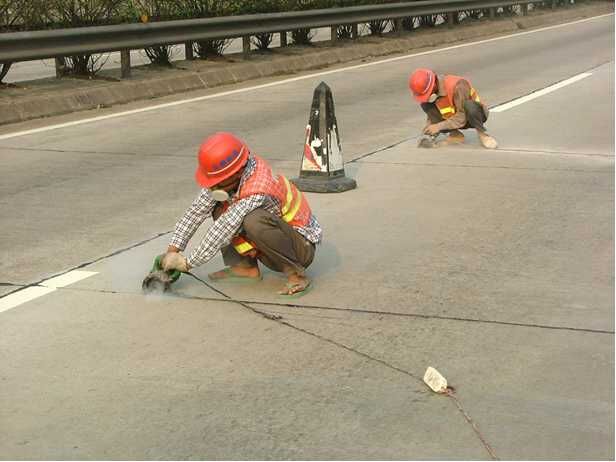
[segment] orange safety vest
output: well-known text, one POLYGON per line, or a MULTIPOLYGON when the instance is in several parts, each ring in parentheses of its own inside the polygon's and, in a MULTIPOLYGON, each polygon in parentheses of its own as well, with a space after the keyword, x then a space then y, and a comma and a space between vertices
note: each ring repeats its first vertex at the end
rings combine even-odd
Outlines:
MULTIPOLYGON (((277 199, 281 207, 281 218, 290 225, 294 227, 303 227, 309 224, 311 217, 311 209, 305 197, 297 187, 282 175, 274 176, 270 167, 263 159, 255 155, 256 164, 255 169, 248 179, 243 183, 234 200, 239 200, 257 194, 267 195, 277 199)), ((237 236, 232 239, 232 244, 239 254, 243 255, 256 248, 254 244, 241 236, 237 236)), ((228 209, 227 204, 223 210, 228 209)))
POLYGON ((444 77, 443 85, 446 93, 446 95, 438 98, 435 103, 441 114, 444 119, 447 119, 451 117, 457 112, 453 101, 454 90, 457 83, 461 80, 467 81, 471 87, 470 94, 470 98, 478 103, 481 103, 479 96, 468 80, 458 76, 448 75, 444 77))

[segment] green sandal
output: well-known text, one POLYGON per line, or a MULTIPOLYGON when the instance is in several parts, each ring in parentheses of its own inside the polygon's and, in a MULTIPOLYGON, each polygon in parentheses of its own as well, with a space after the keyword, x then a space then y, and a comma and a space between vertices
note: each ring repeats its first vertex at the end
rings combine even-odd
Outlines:
MULTIPOLYGON (((291 294, 285 293, 278 293, 279 296, 285 298, 297 298, 301 297, 305 295, 312 290, 314 285, 312 281, 308 281, 308 283, 303 290, 298 291, 291 294)), ((287 292, 291 289, 298 286, 298 283, 290 283, 288 282, 284 285, 287 292)))

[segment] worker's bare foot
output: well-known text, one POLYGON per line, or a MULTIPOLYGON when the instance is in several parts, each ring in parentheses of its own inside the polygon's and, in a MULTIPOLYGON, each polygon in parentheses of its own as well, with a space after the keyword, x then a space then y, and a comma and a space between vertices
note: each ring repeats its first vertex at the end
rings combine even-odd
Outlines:
POLYGON ((219 271, 209 274, 208 278, 213 281, 218 281, 238 279, 251 280, 261 280, 261 275, 258 266, 251 267, 235 266, 231 266, 219 271))
POLYGON ((491 136, 485 132, 480 131, 478 130, 477 132, 481 143, 484 148, 491 149, 495 149, 499 146, 498 145, 497 141, 491 136))
POLYGON ((437 142, 437 146, 440 147, 451 145, 461 144, 465 142, 465 138, 462 132, 458 130, 453 130, 449 133, 448 137, 443 140, 437 142))
POLYGON ((282 290, 278 292, 280 295, 284 295, 288 296, 293 295, 299 295, 307 291, 311 284, 311 281, 304 275, 300 275, 293 273, 295 274, 288 275, 288 279, 287 282, 282 290))

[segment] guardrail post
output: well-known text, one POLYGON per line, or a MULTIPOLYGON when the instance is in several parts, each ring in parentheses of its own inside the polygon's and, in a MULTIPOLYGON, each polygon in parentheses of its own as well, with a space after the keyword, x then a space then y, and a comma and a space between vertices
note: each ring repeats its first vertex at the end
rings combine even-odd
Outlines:
POLYGON ((186 42, 185 45, 185 59, 188 60, 194 60, 193 42, 186 42))
POLYGON ((351 29, 351 38, 353 39, 357 39, 359 35, 358 28, 358 24, 354 23, 356 24, 352 24, 351 29))
POLYGON ((288 44, 287 39, 287 32, 285 31, 281 32, 280 33, 280 47, 287 47, 288 44))
POLYGON ((557 4, 556 0, 552 0, 551 5, 551 9, 555 9, 557 5, 557 4))
POLYGON ((336 25, 334 25, 330 27, 330 40, 333 44, 334 43, 338 41, 338 26, 336 25))
POLYGON ((395 19, 394 20, 394 27, 396 36, 401 36, 402 34, 402 18, 397 18, 395 19))
POLYGON ((130 49, 124 49, 120 51, 121 63, 121 78, 125 79, 130 78, 131 72, 130 53, 130 49))
POLYGON ((455 17, 458 13, 457 11, 455 12, 449 12, 448 15, 448 25, 449 27, 453 27, 455 24, 455 17))
POLYGON ((525 3, 521 5, 522 14, 523 16, 527 16, 528 14, 528 3, 525 3))
POLYGON ((243 57, 245 59, 249 59, 250 57, 251 44, 250 43, 250 35, 246 35, 242 37, 243 57))
POLYGON ((56 57, 55 60, 55 66, 56 78, 60 78, 65 75, 66 64, 65 59, 64 57, 56 57))
POLYGON ((496 8, 494 7, 490 7, 489 10, 489 18, 491 19, 495 19, 496 15, 496 8))

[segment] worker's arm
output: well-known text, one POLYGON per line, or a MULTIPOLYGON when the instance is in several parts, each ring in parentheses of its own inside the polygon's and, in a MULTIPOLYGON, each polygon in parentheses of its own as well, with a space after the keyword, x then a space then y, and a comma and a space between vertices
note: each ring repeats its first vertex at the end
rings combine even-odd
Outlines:
POLYGON ((454 90, 453 101, 456 111, 453 116, 436 124, 439 131, 448 130, 453 130, 463 128, 466 124, 467 120, 464 108, 464 102, 470 98, 470 94, 471 88, 469 83, 465 80, 460 80, 456 85, 454 90))
POLYGON ((246 215, 264 204, 266 196, 258 194, 240 200, 235 203, 212 224, 198 247, 191 254, 187 260, 189 267, 194 267, 202 265, 208 261, 221 249, 226 245, 228 245, 239 230, 246 215))
POLYGON ((182 218, 176 223, 174 232, 168 247, 167 252, 174 252, 183 251, 196 231, 206 218, 210 216, 216 202, 212 197, 210 191, 204 188, 185 212, 182 218))

